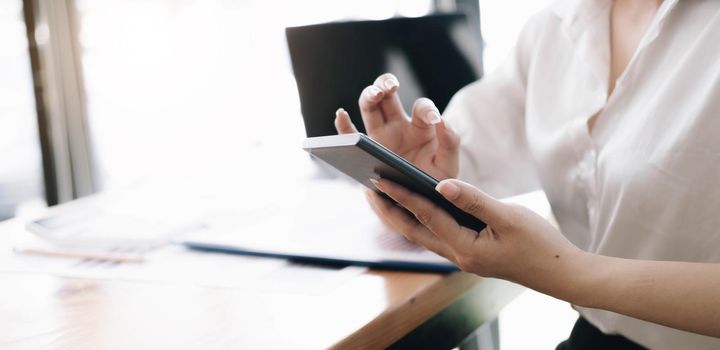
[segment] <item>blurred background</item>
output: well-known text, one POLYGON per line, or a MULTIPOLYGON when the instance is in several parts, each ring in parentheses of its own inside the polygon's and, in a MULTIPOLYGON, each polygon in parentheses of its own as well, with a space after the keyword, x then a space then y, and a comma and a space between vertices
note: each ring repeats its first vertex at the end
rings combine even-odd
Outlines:
MULTIPOLYGON (((80 0, 46 1, 0 0, 0 220, 38 211, 45 207, 102 191, 121 191, 135 186, 176 181, 186 186, 222 188, 248 188, 268 174, 311 173, 315 170, 299 147, 306 135, 301 102, 285 29, 332 22, 375 21, 402 18, 418 18, 434 14, 464 12, 471 34, 464 39, 466 50, 477 50, 477 59, 469 62, 479 76, 492 73, 510 51, 525 20, 548 4, 549 0, 495 0, 465 1, 419 0, 210 0, 80 0)), ((567 336, 577 315, 567 304, 533 292, 526 292, 500 315, 502 349, 551 348, 567 336)), ((424 91, 412 91, 413 82, 408 82, 403 102, 410 103, 424 91)), ((360 89, 353 94, 343 93, 349 101, 356 101, 360 89)), ((351 103, 338 107, 357 108, 351 103)), ((271 181, 259 186, 267 190, 271 181)))

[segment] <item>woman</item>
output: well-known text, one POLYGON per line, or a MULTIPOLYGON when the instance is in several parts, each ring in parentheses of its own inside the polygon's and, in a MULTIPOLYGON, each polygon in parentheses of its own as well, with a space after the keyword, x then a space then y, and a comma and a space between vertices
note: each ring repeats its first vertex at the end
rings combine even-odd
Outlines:
MULTIPOLYGON (((713 0, 581 0, 561 2, 534 17, 523 30, 511 58, 498 71, 458 92, 442 117, 429 99, 418 99, 408 119, 398 98, 399 81, 389 73, 381 76, 362 92, 359 102, 367 134, 443 181, 436 189, 450 201, 486 222, 489 228, 477 233, 462 227, 433 204, 387 180, 378 181, 376 186, 413 213, 415 218, 369 191, 369 202, 384 223, 471 273, 510 280, 574 304, 581 316, 570 337, 558 349, 619 348, 686 349, 720 349, 720 281, 720 88, 720 2, 713 0), (494 199, 540 188, 546 192, 561 230, 557 229, 525 208, 504 204, 494 199)), ((335 121, 339 133, 356 132, 346 112, 340 108, 335 121)))

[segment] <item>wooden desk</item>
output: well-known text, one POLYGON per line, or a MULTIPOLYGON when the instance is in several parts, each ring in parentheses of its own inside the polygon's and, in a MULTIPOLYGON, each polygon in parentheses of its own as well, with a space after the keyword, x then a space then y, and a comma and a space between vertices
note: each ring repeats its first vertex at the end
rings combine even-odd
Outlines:
MULTIPOLYGON (((70 278, 43 273, 12 272, 0 267, 0 348, 5 349, 130 349, 153 348, 176 349, 337 348, 363 349, 392 347, 405 348, 447 348, 455 346, 485 322, 496 318, 500 309, 522 290, 519 286, 499 280, 481 278, 463 273, 442 274, 366 270, 319 292, 289 286, 281 289, 265 290, 250 288, 222 288, 204 287, 187 283, 154 283, 118 280, 70 278)), ((12 220, 0 224, 0 250, 10 251, 12 238, 26 233, 21 222, 12 220)), ((260 278, 281 283, 282 273, 260 278)), ((246 283, 253 285, 258 277, 251 277, 246 283)))

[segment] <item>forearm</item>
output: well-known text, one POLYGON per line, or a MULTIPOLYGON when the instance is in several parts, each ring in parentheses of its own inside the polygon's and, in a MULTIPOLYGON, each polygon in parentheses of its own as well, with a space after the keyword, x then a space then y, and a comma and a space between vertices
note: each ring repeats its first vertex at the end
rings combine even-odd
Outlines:
POLYGON ((424 198, 388 180, 380 179, 375 185, 416 216, 415 221, 396 206, 377 198, 375 204, 381 215, 391 221, 406 237, 451 260, 463 270, 483 276, 504 278, 580 306, 601 309, 691 332, 720 337, 720 264, 652 261, 614 258, 584 252, 573 244, 543 218, 524 207, 501 202, 469 184, 453 179, 442 181, 436 189, 454 205, 488 224, 488 228, 478 232, 461 226, 443 210, 424 198))
POLYGON ((557 290, 558 294, 565 296, 567 301, 581 306, 608 310, 636 318, 696 333, 720 337, 720 264, 655 261, 624 259, 603 256, 583 252, 568 260, 569 268, 575 270, 572 278, 573 282, 559 287, 572 290, 557 290))

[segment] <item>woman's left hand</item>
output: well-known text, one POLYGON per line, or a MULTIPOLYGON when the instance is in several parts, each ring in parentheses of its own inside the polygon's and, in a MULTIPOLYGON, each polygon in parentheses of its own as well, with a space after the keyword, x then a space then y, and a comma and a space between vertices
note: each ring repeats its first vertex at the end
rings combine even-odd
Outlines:
POLYGON ((485 222, 488 226, 480 232, 461 226, 446 212, 426 199, 388 180, 382 179, 376 182, 377 188, 388 195, 412 213, 414 218, 401 208, 373 192, 369 193, 370 202, 383 221, 400 232, 407 238, 450 260, 464 271, 488 277, 496 277, 511 280, 541 291, 553 286, 545 286, 552 281, 560 282, 572 272, 572 263, 566 263, 582 257, 583 252, 567 240, 558 230, 541 217, 525 207, 503 203, 462 181, 452 179, 441 181, 436 190, 457 207, 485 222))
POLYGON ((435 188, 446 198, 458 207, 484 221, 488 225, 480 233, 458 225, 456 221, 441 209, 422 197, 388 180, 380 180, 376 186, 414 214, 414 218, 405 210, 372 192, 369 197, 374 208, 384 222, 402 233, 408 238, 447 258, 465 271, 480 275, 507 279, 576 305, 606 310, 670 327, 720 338, 720 301, 717 291, 720 286, 720 264, 626 259, 587 253, 576 247, 544 219, 524 207, 502 203, 472 186, 457 180, 451 179, 443 181, 435 188))

